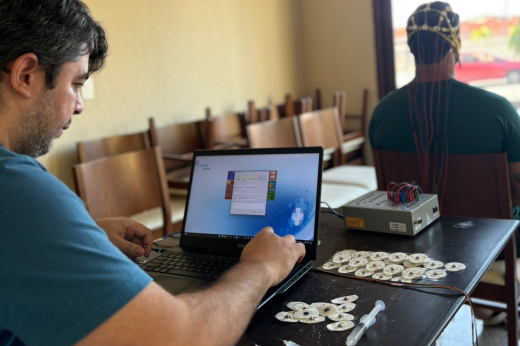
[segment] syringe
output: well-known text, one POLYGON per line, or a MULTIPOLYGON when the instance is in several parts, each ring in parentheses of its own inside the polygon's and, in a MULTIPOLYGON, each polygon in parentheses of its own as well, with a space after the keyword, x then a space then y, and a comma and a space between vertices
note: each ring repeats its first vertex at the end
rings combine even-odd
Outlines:
POLYGON ((375 306, 369 315, 365 315, 361 317, 360 321, 348 337, 346 343, 347 346, 351 346, 356 345, 359 340, 363 335, 367 329, 373 325, 376 321, 376 315, 381 311, 385 310, 386 307, 384 302, 380 300, 375 302, 375 306))

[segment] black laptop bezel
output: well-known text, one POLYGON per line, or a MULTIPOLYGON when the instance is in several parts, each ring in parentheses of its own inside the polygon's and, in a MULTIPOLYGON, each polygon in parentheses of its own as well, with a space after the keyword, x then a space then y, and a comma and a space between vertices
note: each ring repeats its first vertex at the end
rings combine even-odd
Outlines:
POLYGON ((305 260, 316 260, 317 256, 318 238, 319 223, 321 195, 323 147, 305 147, 303 148, 279 148, 257 149, 208 150, 196 150, 193 155, 188 192, 186 202, 180 240, 180 247, 187 249, 195 249, 203 251, 219 253, 234 254, 239 255, 249 240, 214 238, 209 238, 185 235, 185 221, 187 217, 190 202, 191 186, 193 180, 194 166, 198 157, 230 155, 254 155, 299 154, 319 154, 319 158, 317 180, 316 203, 314 233, 314 239, 311 243, 305 244, 306 250, 305 260))

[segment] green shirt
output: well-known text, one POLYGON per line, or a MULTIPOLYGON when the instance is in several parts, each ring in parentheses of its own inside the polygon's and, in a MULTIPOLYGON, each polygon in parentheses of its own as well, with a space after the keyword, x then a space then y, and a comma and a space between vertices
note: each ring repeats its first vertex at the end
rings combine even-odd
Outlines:
MULTIPOLYGON (((452 154, 470 155, 484 153, 507 152, 509 162, 520 162, 520 117, 512 105, 504 98, 495 94, 454 80, 440 82, 440 91, 438 83, 410 83, 411 99, 416 100, 412 104, 415 124, 424 129, 424 118, 433 119, 435 130, 437 126, 436 122, 439 118, 439 138, 443 138, 446 119, 447 119, 447 132, 448 152, 452 154), (416 121, 418 113, 420 121, 416 121), (446 103, 448 110, 446 118, 446 103)), ((399 151, 412 152, 416 151, 410 117, 410 107, 407 85, 387 95, 377 106, 370 121, 369 136, 372 148, 399 151)), ((443 141, 439 140, 439 150, 443 145, 443 141)), ((429 150, 434 151, 435 140, 429 150)), ((425 144, 424 137, 421 145, 425 144)))

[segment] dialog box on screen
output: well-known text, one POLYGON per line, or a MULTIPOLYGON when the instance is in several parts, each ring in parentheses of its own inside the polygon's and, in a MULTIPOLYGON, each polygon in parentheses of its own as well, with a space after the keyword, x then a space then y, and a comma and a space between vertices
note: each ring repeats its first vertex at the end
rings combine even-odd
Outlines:
POLYGON ((266 206, 268 195, 269 180, 271 171, 267 170, 249 170, 245 171, 234 171, 229 173, 233 176, 228 176, 228 186, 226 192, 226 199, 232 199, 230 214, 245 215, 257 215, 264 216, 266 212, 266 206))

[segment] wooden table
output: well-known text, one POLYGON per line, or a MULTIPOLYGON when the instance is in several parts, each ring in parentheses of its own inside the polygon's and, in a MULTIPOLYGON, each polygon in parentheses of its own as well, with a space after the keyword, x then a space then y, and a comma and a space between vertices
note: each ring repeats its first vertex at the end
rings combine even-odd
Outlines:
MULTIPOLYGON (((352 279, 319 272, 309 272, 284 294, 274 298, 258 311, 238 345, 253 345, 270 346, 283 345, 281 339, 290 340, 302 346, 309 345, 345 345, 345 341, 351 330, 340 332, 331 332, 326 329, 327 321, 318 324, 282 323, 275 319, 275 313, 289 310, 284 304, 291 301, 316 302, 328 302, 336 297, 355 294, 359 296, 356 307, 353 311, 357 323, 362 315, 369 313, 374 306, 376 300, 381 299, 387 304, 387 310, 378 314, 376 324, 369 329, 357 345, 432 345, 464 302, 465 298, 459 293, 449 290, 426 288, 400 288, 395 286, 352 279)), ((328 212, 321 212, 320 243, 318 259, 315 263, 315 268, 327 261, 336 251, 347 249, 374 251, 424 253, 443 262, 460 262, 469 264, 464 272, 451 273, 437 284, 457 287, 470 294, 487 269, 503 248, 519 225, 518 221, 453 217, 443 216, 429 227, 414 237, 352 230, 346 231, 341 220, 328 212), (466 229, 454 228, 453 225, 464 221, 472 221, 474 226, 466 229)))

